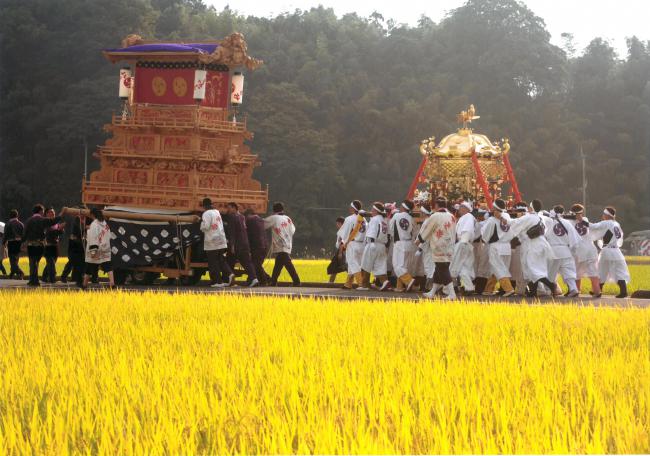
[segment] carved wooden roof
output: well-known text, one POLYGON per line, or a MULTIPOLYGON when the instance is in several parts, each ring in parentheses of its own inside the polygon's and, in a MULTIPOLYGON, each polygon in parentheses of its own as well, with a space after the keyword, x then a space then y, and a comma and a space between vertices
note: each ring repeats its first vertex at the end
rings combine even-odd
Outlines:
POLYGON ((218 41, 192 42, 188 43, 180 42, 165 42, 144 40, 138 35, 132 34, 122 39, 122 48, 108 49, 103 51, 104 56, 113 63, 125 60, 129 61, 155 58, 161 60, 176 60, 180 59, 194 61, 206 64, 216 64, 225 65, 231 68, 244 67, 250 70, 254 70, 261 66, 263 62, 248 55, 246 42, 242 33, 234 33, 218 41))

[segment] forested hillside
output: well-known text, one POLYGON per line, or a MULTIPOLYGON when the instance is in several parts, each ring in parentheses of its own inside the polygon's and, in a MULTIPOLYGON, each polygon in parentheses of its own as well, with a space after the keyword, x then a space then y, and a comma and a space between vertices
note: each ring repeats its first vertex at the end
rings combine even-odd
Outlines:
POLYGON ((419 163, 418 142, 434 134, 439 139, 456 128, 455 114, 473 102, 482 118, 473 127, 494 139, 510 137, 513 164, 525 198, 539 197, 548 205, 581 200, 580 147, 588 157, 588 202, 590 216, 597 217, 603 204, 616 205, 625 231, 650 228, 650 43, 629 37, 627 55, 620 56, 596 33, 588 48, 575 50, 568 35, 563 49, 552 45, 543 20, 515 0, 470 0, 437 24, 424 16, 416 27, 398 25, 377 13, 366 19, 352 14, 337 18, 331 9, 317 8, 269 18, 236 16, 230 9, 217 11, 196 0, 0 0, 0 220, 14 207, 28 209, 36 200, 58 206, 78 203, 82 172, 84 140, 92 150, 104 141, 102 126, 119 107, 117 93, 117 68, 102 58, 100 49, 117 46, 126 34, 136 33, 146 38, 184 40, 221 38, 235 30, 245 34, 250 54, 265 61, 265 66, 247 77, 244 109, 255 137, 250 146, 264 164, 255 175, 270 188, 272 200, 284 200, 298 227, 297 243, 315 248, 330 247, 334 240, 334 217, 344 214, 350 198, 392 200, 403 198, 419 163))

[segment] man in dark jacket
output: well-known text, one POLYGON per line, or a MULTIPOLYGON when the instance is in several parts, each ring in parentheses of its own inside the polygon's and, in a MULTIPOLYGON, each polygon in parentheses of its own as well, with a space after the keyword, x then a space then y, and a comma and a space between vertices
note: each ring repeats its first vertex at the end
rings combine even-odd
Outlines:
POLYGON ((85 248, 83 242, 83 236, 85 224, 81 217, 77 216, 70 226, 68 242, 68 261, 62 273, 61 279, 65 284, 69 275, 72 274, 72 278, 78 287, 83 287, 83 278, 85 267, 85 248))
POLYGON ((24 239, 27 246, 30 270, 30 277, 28 285, 33 286, 40 286, 38 274, 38 269, 40 261, 43 256, 45 247, 46 229, 57 224, 62 220, 60 216, 56 216, 52 218, 48 218, 44 217, 44 205, 38 204, 33 207, 33 215, 25 222, 24 235, 24 239))
POLYGON ((257 215, 253 209, 249 208, 244 213, 246 220, 246 224, 250 250, 251 259, 255 269, 257 277, 261 284, 265 285, 269 283, 271 277, 264 271, 263 264, 268 254, 268 240, 264 226, 264 219, 257 215))
POLYGON ((10 266, 10 273, 9 278, 17 278, 23 280, 24 274, 19 265, 19 260, 21 245, 23 241, 24 225, 19 219, 18 211, 14 209, 10 211, 9 215, 10 219, 5 226, 5 232, 3 242, 7 247, 10 266))
MULTIPOLYGON (((62 235, 65 222, 58 223, 46 229, 44 253, 44 257, 46 261, 46 265, 43 271, 41 280, 44 282, 55 283, 56 281, 56 264, 59 254, 59 242, 62 235)), ((55 212, 53 208, 49 208, 45 214, 46 218, 51 219, 55 217, 55 212)))
POLYGON ((233 202, 227 203, 228 223, 226 229, 229 240, 228 247, 232 256, 240 263, 248 276, 248 283, 250 287, 254 287, 260 284, 257 277, 255 269, 252 262, 245 217, 239 211, 238 203, 233 202))

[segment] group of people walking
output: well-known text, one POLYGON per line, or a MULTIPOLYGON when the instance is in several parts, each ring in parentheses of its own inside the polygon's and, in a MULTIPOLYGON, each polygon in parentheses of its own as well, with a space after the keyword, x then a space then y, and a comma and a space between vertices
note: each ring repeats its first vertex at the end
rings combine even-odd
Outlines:
POLYGON ((613 281, 619 285, 618 299, 626 297, 630 276, 621 248, 624 234, 616 218, 616 211, 612 206, 604 209, 601 222, 593 223, 586 218, 583 205, 574 204, 568 212, 562 205, 556 205, 549 211, 545 211, 540 200, 534 200, 529 204, 520 202, 509 208, 503 200, 497 198, 491 209, 476 207, 466 200, 453 204, 443 197, 437 197, 432 207, 427 203, 419 205, 419 215, 416 219, 416 205, 409 199, 399 205, 374 202, 368 215, 359 199, 350 203, 349 214, 338 226, 334 263, 347 264, 347 279, 343 287, 349 289, 406 292, 414 290, 425 291, 424 296, 430 298, 440 293, 451 299, 455 298, 458 291, 465 295, 473 294, 511 296, 516 294, 530 296, 544 294, 561 295, 562 291, 556 280, 561 277, 567 286, 566 297, 579 296, 581 279, 590 279, 593 297, 601 297, 604 282, 613 281))
MULTIPOLYGON (((431 207, 427 202, 417 206, 408 199, 398 205, 374 202, 368 214, 359 200, 351 201, 348 217, 337 219, 336 263, 345 265, 347 278, 343 287, 347 289, 406 292, 420 290, 429 299, 440 293, 454 299, 458 293, 511 296, 515 294, 531 296, 542 294, 562 295, 557 279, 561 276, 567 287, 565 297, 579 296, 581 280, 589 279, 593 297, 601 297, 604 282, 613 281, 619 285, 619 298, 626 297, 630 275, 622 252, 623 233, 613 207, 604 208, 601 221, 594 223, 586 219, 583 205, 575 204, 567 212, 561 204, 546 212, 538 199, 528 204, 520 202, 508 208, 503 200, 497 199, 490 210, 463 201, 453 204, 439 196, 431 207)), ((203 246, 206 254, 211 286, 217 288, 232 286, 235 280, 234 266, 238 262, 247 274, 247 286, 276 285, 283 267, 289 274, 295 287, 301 284, 291 258, 295 224, 285 213, 283 203, 274 203, 272 214, 264 219, 248 208, 242 215, 236 202, 228 203, 223 214, 205 197, 200 227, 204 235, 203 246), (269 254, 276 258, 271 276, 264 271, 264 263, 269 254), (271 230, 270 250, 265 230, 271 230)), ((19 265, 20 252, 25 245, 29 262, 28 286, 40 286, 40 281, 55 282, 60 240, 67 225, 60 215, 38 203, 24 224, 20 221, 18 211, 13 210, 4 228, 2 243, 9 257, 10 278, 24 279, 25 275, 19 265), (45 270, 39 278, 39 264, 45 258, 45 270)), ((111 260, 110 228, 100 209, 92 209, 90 217, 76 216, 69 227, 68 262, 60 278, 65 282, 70 275, 79 288, 85 288, 101 269, 108 274, 110 287, 115 285, 111 260)), ((330 268, 331 282, 339 270, 330 268)))
POLYGON ((234 266, 238 261, 247 275, 247 285, 252 288, 261 285, 276 286, 283 267, 289 274, 295 287, 300 285, 300 279, 292 261, 291 256, 295 226, 290 217, 285 214, 283 203, 277 202, 273 204, 273 214, 263 219, 251 209, 247 209, 242 215, 239 211, 239 205, 234 202, 228 203, 224 214, 214 207, 212 201, 206 197, 202 203, 204 209, 200 228, 204 235, 203 247, 206 254, 210 279, 210 287, 221 288, 232 286, 235 280, 234 266), (271 276, 264 271, 264 263, 268 254, 275 256, 275 264, 271 276), (271 244, 269 252, 266 230, 271 230, 271 244))
MULTIPOLYGON (((32 210, 32 214, 23 224, 16 209, 10 211, 10 219, 5 225, 2 243, 9 259, 10 267, 9 279, 22 279, 28 277, 27 285, 37 287, 43 282, 55 283, 56 279, 56 263, 59 256, 59 247, 66 225, 61 214, 57 215, 53 208, 46 209, 42 204, 36 204, 32 210), (29 272, 26 276, 19 264, 21 250, 26 250, 29 261, 29 272), (45 258, 45 266, 39 278, 39 268, 42 258, 45 258)), ((94 208, 91 212, 92 218, 86 220, 82 217, 76 217, 69 228, 68 249, 68 261, 61 274, 61 282, 67 282, 69 276, 81 288, 85 288, 91 279, 95 281, 100 267, 109 274, 110 285, 114 285, 110 260, 110 230, 101 210, 94 208)))
MULTIPOLYGON (((283 203, 274 203, 272 215, 262 218, 249 209, 242 214, 236 202, 227 203, 224 214, 212 206, 211 200, 207 198, 203 200, 204 210, 200 227, 204 235, 203 246, 206 254, 212 287, 219 288, 233 285, 235 279, 234 266, 239 262, 247 275, 247 285, 253 287, 260 285, 276 285, 283 267, 287 270, 295 286, 300 285, 300 280, 291 258, 292 244, 295 227, 291 219, 285 214, 283 203), (269 252, 266 230, 271 230, 270 254, 275 257, 275 265, 270 276, 264 271, 264 262, 269 252)), ((56 215, 54 209, 45 209, 43 205, 38 204, 33 207, 32 216, 22 223, 17 210, 12 210, 2 237, 2 251, 7 250, 10 266, 9 279, 23 279, 27 277, 29 286, 40 286, 41 281, 54 283, 56 279, 56 262, 59 256, 59 244, 64 235, 66 225, 61 214, 56 215), (29 274, 25 274, 19 264, 20 255, 25 249, 29 260, 29 274), (39 265, 44 257, 47 262, 39 278, 39 265)), ((76 216, 68 230, 68 262, 62 272, 60 281, 67 282, 69 275, 79 288, 86 288, 92 278, 95 283, 100 269, 108 275, 109 286, 115 286, 112 264, 111 235, 110 228, 101 210, 94 207, 90 212, 90 217, 76 216)), ((7 274, 3 267, 0 273, 7 274)))

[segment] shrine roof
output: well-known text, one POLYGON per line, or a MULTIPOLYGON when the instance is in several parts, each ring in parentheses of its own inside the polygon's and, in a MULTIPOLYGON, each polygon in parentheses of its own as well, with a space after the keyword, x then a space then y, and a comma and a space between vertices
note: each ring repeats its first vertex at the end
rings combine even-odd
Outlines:
POLYGON ((218 47, 218 43, 186 43, 152 43, 119 48, 104 49, 104 52, 109 53, 137 53, 139 54, 164 52, 165 53, 205 53, 210 54, 218 47))
POLYGON ((103 49, 103 55, 113 63, 125 60, 129 61, 149 59, 174 61, 179 59, 197 61, 203 64, 219 64, 234 68, 243 66, 252 71, 262 65, 262 61, 251 57, 247 53, 247 45, 242 34, 238 33, 233 33, 219 41, 193 42, 188 43, 180 42, 163 42, 143 40, 139 35, 128 35, 122 42, 119 48, 103 49))

